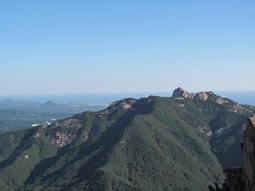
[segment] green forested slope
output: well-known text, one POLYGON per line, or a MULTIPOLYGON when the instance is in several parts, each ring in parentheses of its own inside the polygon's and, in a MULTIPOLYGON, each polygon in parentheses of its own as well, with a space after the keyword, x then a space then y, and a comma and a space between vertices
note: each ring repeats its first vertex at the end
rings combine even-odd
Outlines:
MULTIPOLYGON (((61 120, 48 127, 39 127, 28 130, 9 133, 0 136, 0 185, 3 190, 107 190, 142 190, 146 191, 153 190, 206 190, 208 185, 222 178, 221 171, 221 164, 225 165, 229 161, 224 161, 224 155, 230 153, 235 141, 239 139, 238 134, 242 127, 243 119, 254 110, 245 106, 237 112, 231 110, 235 103, 221 104, 216 103, 214 98, 205 101, 199 100, 152 97, 137 100, 131 99, 126 99, 113 103, 108 109, 98 112, 87 112, 79 114, 65 120, 61 120)), ((239 159, 237 155, 236 159, 237 163, 239 159)))

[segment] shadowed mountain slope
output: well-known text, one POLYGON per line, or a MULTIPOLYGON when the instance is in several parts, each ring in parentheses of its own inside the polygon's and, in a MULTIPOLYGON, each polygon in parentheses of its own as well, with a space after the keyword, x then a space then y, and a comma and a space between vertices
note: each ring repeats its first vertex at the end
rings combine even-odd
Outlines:
MULTIPOLYGON (((85 112, 63 120, 59 120, 48 126, 41 126, 22 131, 10 132, 0 136, 0 187, 6 190, 112 190, 206 190, 208 185, 222 180, 221 171, 221 165, 225 165, 232 161, 225 161, 224 155, 230 154, 235 143, 239 141, 239 133, 242 129, 242 125, 249 114, 254 111, 254 107, 241 105, 230 100, 222 98, 210 92, 206 99, 199 97, 184 97, 180 95, 169 98, 151 96, 139 100, 128 98, 112 103, 107 109, 97 112, 85 112)), ((240 157, 235 156, 238 164, 240 157)))

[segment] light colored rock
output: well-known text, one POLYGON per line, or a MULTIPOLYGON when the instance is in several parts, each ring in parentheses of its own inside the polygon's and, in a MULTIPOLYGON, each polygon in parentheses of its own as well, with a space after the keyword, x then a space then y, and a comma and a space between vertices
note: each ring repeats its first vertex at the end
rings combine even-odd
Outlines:
POLYGON ((76 136, 75 134, 67 133, 58 131, 54 133, 53 133, 48 136, 48 138, 52 144, 58 147, 63 147, 71 143, 75 140, 76 136))
POLYGON ((60 120, 59 120, 54 123, 50 126, 48 127, 55 128, 60 127, 75 128, 79 128, 83 125, 80 124, 78 119, 72 118, 68 118, 70 119, 60 120))
POLYGON ((182 97, 176 97, 173 99, 178 100, 184 100, 184 98, 182 97))
POLYGON ((124 101, 121 105, 123 109, 128 109, 132 107, 132 105, 125 102, 124 101))
POLYGON ((198 127, 199 131, 209 137, 213 136, 212 135, 212 132, 209 127, 203 125, 199 125, 198 127))
POLYGON ((200 93, 196 93, 194 97, 194 99, 197 99, 205 101, 208 99, 209 95, 209 93, 205 92, 198 92, 200 93))
POLYGON ((12 133, 10 136, 10 140, 11 138, 13 140, 15 137, 12 133))
POLYGON ((117 110, 119 109, 126 110, 133 109, 133 105, 137 102, 136 101, 135 99, 127 98, 128 99, 124 99, 122 100, 116 101, 110 104, 110 106, 104 110, 97 112, 99 115, 103 115, 107 114, 112 113, 117 110))
POLYGON ((184 108, 186 106, 184 104, 180 104, 178 105, 180 108, 184 108))
POLYGON ((229 101, 220 97, 219 96, 216 100, 216 103, 220 104, 224 104, 229 103, 229 101))
POLYGON ((36 132, 33 136, 33 138, 39 138, 40 137, 40 133, 38 132, 36 132))
POLYGON ((179 87, 173 91, 172 97, 176 99, 177 98, 187 98, 199 100, 206 101, 209 97, 209 96, 213 94, 213 93, 209 91, 207 92, 190 93, 187 91, 179 87))
POLYGON ((24 155, 25 160, 26 159, 30 159, 30 157, 27 153, 26 155, 24 155))
POLYGON ((222 133, 224 130, 224 128, 220 128, 220 129, 216 131, 216 134, 222 133))
POLYGON ((181 97, 186 98, 191 98, 191 94, 187 93, 189 92, 185 90, 180 87, 179 87, 173 91, 172 97, 175 98, 181 97))
POLYGON ((41 125, 40 124, 32 124, 32 127, 36 127, 41 125))

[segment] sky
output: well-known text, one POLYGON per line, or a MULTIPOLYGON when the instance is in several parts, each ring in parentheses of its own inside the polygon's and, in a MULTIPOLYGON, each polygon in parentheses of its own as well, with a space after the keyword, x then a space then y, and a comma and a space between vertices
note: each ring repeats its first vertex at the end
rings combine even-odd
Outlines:
POLYGON ((179 86, 191 91, 205 90, 220 91, 255 91, 255 85, 255 0, 249 0, 177 0, 95 0, 91 1, 75 0, 21 0, 0 0, 0 95, 19 94, 93 93, 130 92, 165 92, 170 91, 179 86))

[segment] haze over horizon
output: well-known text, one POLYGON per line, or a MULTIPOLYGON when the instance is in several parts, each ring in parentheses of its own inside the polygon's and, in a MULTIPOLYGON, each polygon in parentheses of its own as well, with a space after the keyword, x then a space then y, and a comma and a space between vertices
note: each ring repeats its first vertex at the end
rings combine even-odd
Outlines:
POLYGON ((255 91, 254 81, 255 61, 255 1, 245 1, 227 0, 223 2, 219 0, 213 1, 162 1, 95 1, 91 2, 83 1, 29 1, 0 1, 0 22, 1 26, 0 35, 0 95, 31 94, 56 94, 132 92, 170 92, 179 86, 190 91, 210 90, 215 91, 255 91))

